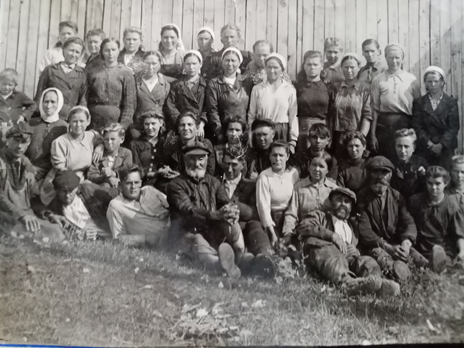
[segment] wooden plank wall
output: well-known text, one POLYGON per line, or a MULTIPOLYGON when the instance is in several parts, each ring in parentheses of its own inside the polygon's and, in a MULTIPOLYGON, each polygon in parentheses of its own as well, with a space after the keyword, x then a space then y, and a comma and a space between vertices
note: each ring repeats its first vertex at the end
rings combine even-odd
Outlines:
MULTIPOLYGON (((461 96, 464 88, 464 69, 462 69, 464 42, 463 0, 229 0, 4 0, 0 0, 0 69, 7 67, 15 68, 20 73, 19 89, 32 96, 38 79, 37 66, 47 48, 51 47, 58 41, 58 25, 61 20, 72 20, 78 24, 80 37, 89 29, 102 28, 109 35, 121 38, 124 28, 131 25, 141 28, 144 34, 143 43, 146 49, 157 49, 159 42, 160 30, 163 24, 174 23, 180 27, 186 49, 196 47, 196 30, 202 26, 212 26, 216 35, 215 48, 220 49, 220 28, 227 23, 235 23, 241 28, 242 36, 240 47, 249 50, 257 39, 269 39, 273 44, 276 51, 288 58, 288 72, 293 79, 301 66, 303 53, 310 49, 323 50, 324 37, 337 36, 343 40, 345 51, 361 53, 361 42, 367 38, 377 38, 382 48, 389 42, 397 42, 407 47, 404 68, 419 77, 429 64, 439 65, 445 70, 447 80, 446 91, 460 99, 460 109, 464 111, 464 100, 461 96)), ((464 136, 460 135, 461 150, 464 136)))

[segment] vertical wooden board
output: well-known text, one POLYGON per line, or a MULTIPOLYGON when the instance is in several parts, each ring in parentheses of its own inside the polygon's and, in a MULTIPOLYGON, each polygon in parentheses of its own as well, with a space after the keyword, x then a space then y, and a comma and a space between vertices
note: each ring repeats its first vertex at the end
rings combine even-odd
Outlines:
MULTIPOLYGON (((452 96, 458 97, 459 110, 461 115, 463 110, 462 85, 462 74, 463 72, 461 68, 463 55, 462 57, 462 12, 463 8, 461 0, 451 0, 450 6, 452 10, 451 13, 451 78, 448 82, 449 83, 452 96)), ((461 117, 460 133, 458 136, 458 148, 462 154, 463 122, 463 117, 461 117)))
MULTIPOLYGON (((112 0, 111 14, 110 35, 111 36, 118 39, 122 41, 122 37, 120 35, 121 14, 121 10, 122 0, 112 0)), ((121 46, 123 46, 122 42, 121 42, 121 46)))
MULTIPOLYGON (((247 11, 247 0, 235 0, 236 2, 236 17, 235 15, 236 23, 235 23, 241 30, 242 41, 239 44, 239 48, 244 50, 245 46, 245 33, 246 29, 247 11)), ((222 28, 214 27, 215 33, 219 34, 221 29, 222 28)), ((209 7, 206 1, 205 4, 205 8, 209 7)), ((217 37, 220 38, 220 36, 217 37)), ((222 43, 221 46, 222 48, 222 43)))
POLYGON ((267 18, 266 39, 272 43, 275 49, 277 46, 277 36, 278 14, 278 1, 274 0, 269 0, 268 3, 267 18))
MULTIPOLYGON (((225 23, 235 23, 235 2, 232 0, 225 0, 225 23)), ((267 0, 263 0, 258 3, 262 3, 265 4, 267 0)))
POLYGON ((16 69, 19 75, 18 88, 20 90, 24 90, 26 78, 26 60, 28 44, 28 35, 29 27, 35 20, 29 21, 29 16, 30 4, 31 0, 22 0, 20 3, 20 15, 19 34, 17 44, 16 69))
POLYGON ((431 53, 430 51, 432 65, 440 66, 440 38, 441 40, 440 23, 441 13, 442 11, 440 5, 441 0, 430 0, 430 10, 433 15, 431 16, 430 21, 430 27, 431 53))
POLYGON ((103 29, 107 36, 107 37, 111 37, 112 36, 111 32, 112 14, 112 1, 110 0, 104 0, 104 5, 103 24, 103 29))
POLYGON ((73 0, 61 0, 61 5, 60 20, 63 21, 68 21, 72 20, 72 12, 73 0))
MULTIPOLYGON (((452 9, 450 0, 443 0, 439 2, 440 10, 440 32, 441 34, 439 50, 440 49, 440 66, 444 71, 446 76, 445 77, 446 81, 450 81, 452 72, 451 68, 451 13, 452 9)), ((446 93, 451 94, 451 84, 446 84, 445 89, 446 93)))
POLYGON ((388 41, 391 43, 399 43, 398 26, 398 15, 399 17, 398 8, 398 0, 388 0, 388 41))
POLYGON ((10 4, 10 10, 8 24, 7 48, 6 57, 6 61, 5 68, 15 68, 18 49, 18 43, 20 24, 20 17, 21 3, 18 1, 12 0, 10 4))
POLYGON ((38 67, 47 50, 48 44, 48 37, 50 17, 50 4, 51 6, 50 0, 40 1, 40 6, 38 35, 37 50, 34 56, 36 61, 35 66, 37 77, 38 81, 38 67))
MULTIPOLYGON (((196 0, 192 3, 194 4, 193 25, 193 47, 195 47, 195 49, 198 49, 198 45, 196 39, 197 35, 197 31, 204 26, 204 0, 196 0)), ((215 38, 214 47, 216 48, 220 42, 219 38, 215 34, 215 38)))
POLYGON ((242 31, 242 36, 245 39, 244 46, 247 51, 253 44, 256 38, 257 34, 257 18, 256 14, 257 8, 257 2, 260 0, 247 0, 246 5, 246 27, 242 31))
MULTIPOLYGON (((106 5, 105 0, 93 0, 93 13, 94 13, 92 21, 93 21, 93 27, 90 29, 95 29, 100 28, 98 29, 103 29, 104 25, 104 8, 106 5)), ((110 31, 105 31, 106 35, 108 35, 110 31)))
MULTIPOLYGON (((464 14, 464 4, 461 3, 461 16, 459 22, 458 20, 459 26, 458 28, 461 32, 461 38, 460 42, 461 46, 461 61, 457 63, 461 65, 461 73, 459 77, 461 84, 461 94, 454 96, 459 99, 460 116, 464 113, 464 97, 462 96, 462 92, 464 92, 464 77, 463 79, 464 72, 464 68, 463 70, 462 65, 464 62, 464 20, 463 22, 464 14)), ((460 131, 461 137, 457 138, 460 142, 460 147, 459 145, 460 154, 464 154, 464 117, 460 117, 461 122, 460 127, 460 131)))
POLYGON ((382 0, 375 2, 377 5, 377 37, 383 52, 383 48, 389 43, 389 33, 390 27, 389 29, 388 14, 388 0, 382 0))
POLYGON ((173 0, 161 0, 162 4, 162 15, 161 19, 162 19, 161 27, 167 24, 173 23, 173 11, 172 13, 173 5, 173 0))
POLYGON ((342 42, 342 47, 344 48, 344 52, 346 52, 346 35, 345 24, 345 14, 347 9, 345 5, 348 0, 343 1, 333 1, 334 15, 334 37, 339 38, 342 42))
POLYGON ((296 0, 292 0, 288 2, 288 46, 287 57, 288 66, 287 68, 289 76, 294 80, 296 76, 297 56, 297 41, 298 9, 298 5, 296 0))
MULTIPOLYGON (((345 48, 345 52, 358 52, 357 48, 356 21, 357 16, 356 9, 356 0, 346 0, 345 7, 345 13, 340 13, 339 15, 344 18, 345 28, 340 28, 340 34, 344 40, 345 48), (345 38, 343 38, 343 33, 345 33, 345 38)), ((338 20, 338 11, 337 13, 337 22, 338 20)))
POLYGON ((93 28, 95 16, 94 11, 94 0, 82 0, 85 4, 85 33, 93 28))
POLYGON ((314 15, 315 5, 314 0, 300 0, 302 3, 302 31, 299 35, 301 34, 302 40, 302 55, 309 50, 314 50, 314 22, 315 20, 314 15))
MULTIPOLYGON (((266 37, 267 21, 266 23, 267 17, 267 5, 268 1, 266 0, 257 0, 257 5, 256 12, 254 15, 256 23, 256 34, 255 41, 265 39, 266 37)), ((254 42, 247 44, 247 49, 251 51, 252 50, 252 46, 254 42)), ((294 0, 295 6, 295 8, 297 4, 297 0, 294 0)))
POLYGON ((59 39, 59 24, 61 20, 61 0, 51 0, 49 30, 48 37, 49 35, 48 44, 48 48, 51 48, 55 46, 59 39))
POLYGON ((41 5, 40 2, 32 0, 30 5, 29 14, 29 23, 27 37, 27 47, 25 59, 25 71, 24 75, 25 81, 24 91, 28 96, 33 97, 35 85, 36 77, 36 65, 38 61, 37 56, 38 37, 39 31, 39 27, 41 19, 40 16, 40 9, 41 5))
MULTIPOLYGON (((405 58, 403 63, 403 67, 405 71, 410 71, 410 55, 413 54, 411 51, 409 42, 412 37, 411 33, 412 29, 409 23, 409 15, 408 11, 409 11, 408 1, 398 1, 398 41, 405 49, 405 58)), ((417 26, 415 29, 417 30, 417 26)))
POLYGON ((420 0, 419 5, 419 36, 420 66, 419 64, 420 69, 419 76, 422 76, 423 72, 430 64, 430 35, 429 37, 430 24, 429 20, 430 8, 428 0, 420 0))
POLYGON ((8 38, 8 27, 10 8, 10 0, 2 0, 0 3, 0 16, 1 20, 0 31, 0 69, 2 70, 5 68, 7 48, 8 38))
POLYGON ((336 33, 335 32, 335 2, 332 0, 325 0, 325 4, 324 5, 325 9, 324 16, 324 40, 331 37, 335 37, 336 33))
POLYGON ((297 15, 298 13, 297 20, 297 45, 295 74, 293 78, 294 79, 296 80, 296 76, 301 66, 303 54, 304 54, 303 47, 303 35, 304 37, 303 28, 303 0, 298 0, 297 15))
POLYGON ((120 15, 119 32, 118 36, 122 42, 123 37, 123 33, 126 28, 130 26, 130 21, 132 9, 131 6, 131 0, 121 0, 120 15))
MULTIPOLYGON (((378 14, 379 2, 385 2, 388 0, 379 0, 375 2, 370 0, 366 0, 366 31, 364 37, 366 39, 368 38, 377 39, 379 38, 378 31, 378 25, 381 24, 377 22, 378 14)), ((388 42, 381 42, 379 41, 382 48, 388 42)), ((387 28, 386 23, 381 23, 383 27, 387 28)))
POLYGON ((183 32, 182 36, 186 49, 190 50, 191 49, 196 49, 196 33, 195 29, 193 25, 194 11, 194 0, 184 0, 183 10, 184 16, 182 22, 183 22, 182 31, 183 32))
MULTIPOLYGON (((356 31, 356 42, 354 50, 360 54, 362 54, 362 44, 364 40, 368 39, 367 22, 367 16, 368 18, 367 9, 367 0, 356 0, 356 16, 353 20, 355 21, 356 31)), ((348 21, 348 16, 347 19, 348 21)))
POLYGON ((78 0, 77 7, 77 22, 79 33, 79 37, 85 39, 86 31, 86 9, 87 1, 85 0, 78 0))
POLYGON ((409 48, 408 52, 409 60, 409 72, 420 78, 420 68, 419 31, 419 0, 409 0, 408 21, 402 31, 404 31, 404 35, 409 35, 408 46, 404 46, 409 48))
POLYGON ((292 0, 279 0, 278 17, 278 34, 277 38, 278 38, 276 51, 283 56, 286 57, 288 56, 288 36, 287 32, 288 28, 288 5, 289 1, 294 1, 292 0))
POLYGON ((152 40, 152 22, 155 23, 155 17, 156 13, 152 13, 152 4, 154 8, 156 4, 149 0, 143 0, 141 4, 142 7, 141 12, 141 25, 140 25, 143 35, 143 44, 146 50, 154 49, 154 46, 152 40))
MULTIPOLYGON (((212 3, 207 0, 204 0, 203 11, 203 22, 204 26, 207 26, 213 29, 216 35, 216 44, 215 46, 218 51, 222 46, 222 44, 220 40, 219 29, 215 28, 214 25, 214 4, 210 4, 212 3)), ((236 24, 240 27, 241 27, 237 22, 236 24)))
POLYGON ((314 9, 314 50, 320 51, 322 54, 324 51, 324 43, 325 35, 324 28, 325 4, 324 0, 315 0, 314 9))
MULTIPOLYGON (((225 21, 224 16, 225 10, 223 1, 214 1, 213 24, 214 22, 213 26, 215 33, 220 33, 221 28, 226 24, 225 21)), ((245 40, 245 26, 239 26, 239 27, 241 31, 242 41, 239 45, 239 46, 243 47, 243 42, 245 40)))
POLYGON ((132 0, 131 3, 131 9, 130 26, 135 26, 133 27, 141 28, 142 5, 142 0, 132 0))
POLYGON ((184 3, 183 5, 183 0, 173 0, 172 17, 172 23, 176 24, 179 28, 182 34, 183 30, 183 9, 184 3))

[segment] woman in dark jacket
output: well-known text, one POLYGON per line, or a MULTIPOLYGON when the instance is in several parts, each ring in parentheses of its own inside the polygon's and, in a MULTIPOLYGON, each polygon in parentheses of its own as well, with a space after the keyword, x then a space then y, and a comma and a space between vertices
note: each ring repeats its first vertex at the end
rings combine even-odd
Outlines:
POLYGON ((223 133, 222 126, 225 119, 238 115, 242 116, 242 120, 246 122, 246 116, 249 103, 249 94, 244 86, 245 76, 238 73, 239 65, 244 61, 241 53, 237 48, 229 47, 222 53, 222 65, 223 71, 222 75, 209 81, 206 90, 206 106, 209 130, 215 138, 215 143, 221 143, 223 139, 223 133))
POLYGON ((424 77, 424 81, 428 94, 414 100, 413 107, 413 126, 417 135, 417 144, 416 153, 420 156, 424 157, 430 165, 439 165, 448 168, 450 158, 454 154, 454 150, 457 146, 457 136, 460 126, 459 113, 457 100, 443 92, 445 81, 445 75, 442 69, 434 66, 430 66, 425 70, 424 77))
POLYGON ((124 30, 123 35, 123 42, 124 46, 123 50, 119 53, 118 61, 131 70, 136 75, 140 74, 144 68, 143 59, 145 51, 142 45, 142 31, 135 27, 129 27, 124 30))
POLYGON ((167 126, 167 130, 175 130, 176 121, 178 117, 182 112, 190 110, 198 114, 200 118, 200 123, 198 131, 198 135, 204 137, 204 127, 207 122, 206 111, 204 107, 205 93, 207 82, 200 74, 202 63, 202 56, 200 52, 192 50, 186 53, 184 57, 184 74, 180 79, 173 83, 172 87, 166 102, 167 126))

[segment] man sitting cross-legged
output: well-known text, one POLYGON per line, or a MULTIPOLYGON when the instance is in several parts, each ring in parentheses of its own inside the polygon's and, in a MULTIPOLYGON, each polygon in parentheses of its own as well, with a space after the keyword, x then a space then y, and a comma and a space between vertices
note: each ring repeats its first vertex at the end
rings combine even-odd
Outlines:
POLYGON ((398 295, 400 290, 399 284, 391 280, 381 279, 381 269, 375 260, 369 256, 361 256, 359 251, 356 247, 358 242, 358 232, 356 228, 356 224, 350 216, 353 205, 356 201, 356 195, 350 190, 346 188, 336 188, 329 194, 330 210, 326 212, 317 210, 309 214, 299 225, 297 230, 302 243, 303 252, 308 258, 309 266, 317 271, 322 276, 333 283, 342 285, 350 294, 369 293, 377 293, 383 295, 398 295))
POLYGON ((166 197, 163 193, 151 186, 146 186, 142 187, 142 174, 141 170, 137 165, 119 171, 119 183, 120 195, 110 202, 106 215, 109 223, 113 239, 117 240, 126 245, 141 245, 146 244, 160 247, 165 243, 170 223, 168 205, 166 197))
POLYGON ((224 188, 219 180, 206 173, 208 157, 211 153, 211 148, 201 141, 195 141, 194 143, 184 146, 182 150, 184 159, 185 167, 183 172, 169 183, 167 191, 168 201, 171 208, 173 225, 172 232, 172 241, 177 249, 203 264, 207 268, 217 270, 224 269, 230 277, 235 279, 241 276, 241 272, 237 265, 241 263, 245 248, 243 235, 238 222, 240 213, 239 207, 230 200, 224 188))

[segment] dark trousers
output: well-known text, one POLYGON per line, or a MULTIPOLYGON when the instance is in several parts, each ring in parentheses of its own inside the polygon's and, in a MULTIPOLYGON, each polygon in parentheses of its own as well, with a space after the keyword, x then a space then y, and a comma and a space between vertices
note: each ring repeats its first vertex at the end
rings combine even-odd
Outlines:
POLYGON ((240 226, 242 229, 244 235, 245 245, 248 251, 254 255, 262 254, 267 255, 273 255, 273 250, 269 238, 267 234, 264 230, 260 222, 252 220, 247 222, 240 222, 240 226))

